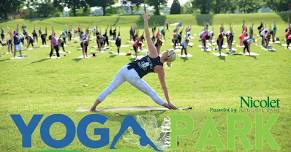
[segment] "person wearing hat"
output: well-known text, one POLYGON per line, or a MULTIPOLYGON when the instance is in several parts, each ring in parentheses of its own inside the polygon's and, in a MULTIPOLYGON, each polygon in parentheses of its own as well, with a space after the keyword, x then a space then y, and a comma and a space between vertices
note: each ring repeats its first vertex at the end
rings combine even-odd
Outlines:
POLYGON ((124 82, 126 81, 138 89, 152 98, 156 103, 169 109, 178 109, 171 102, 169 97, 167 88, 165 80, 165 74, 163 66, 166 62, 169 67, 176 58, 176 54, 174 50, 168 50, 164 52, 159 56, 156 48, 154 44, 151 39, 149 28, 148 24, 149 16, 145 9, 144 20, 144 25, 145 35, 148 46, 149 51, 148 55, 147 55, 140 59, 132 62, 122 67, 116 75, 114 79, 111 83, 98 97, 95 102, 90 109, 91 112, 95 112, 97 107, 104 99, 124 82), (157 73, 159 78, 160 82, 166 101, 160 98, 156 92, 149 86, 149 84, 142 79, 142 78, 149 73, 157 73))

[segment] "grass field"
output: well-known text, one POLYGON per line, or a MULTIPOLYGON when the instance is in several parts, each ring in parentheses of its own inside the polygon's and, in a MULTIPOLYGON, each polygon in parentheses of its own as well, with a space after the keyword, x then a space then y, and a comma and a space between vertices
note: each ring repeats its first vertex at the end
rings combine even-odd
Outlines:
MULTIPOLYGON (((281 146, 281 151, 290 151, 291 143, 290 137, 291 75, 291 51, 277 44, 272 44, 277 52, 269 52, 262 50, 260 46, 252 45, 252 51, 260 54, 256 58, 243 56, 229 56, 223 59, 217 57, 209 53, 201 52, 199 46, 198 35, 202 29, 201 25, 207 22, 212 23, 216 35, 222 22, 225 26, 228 31, 228 24, 233 24, 235 35, 235 41, 239 42, 238 37, 241 30, 242 19, 246 19, 246 24, 254 23, 256 28, 262 20, 269 27, 272 22, 276 22, 278 29, 277 35, 283 43, 283 33, 288 24, 284 19, 286 14, 282 17, 276 14, 223 15, 205 16, 181 15, 153 17, 150 25, 161 25, 167 20, 170 24, 180 21, 187 25, 191 24, 194 40, 190 41, 194 43, 193 48, 189 48, 189 53, 194 56, 187 60, 178 58, 171 68, 166 68, 166 79, 171 100, 178 106, 192 106, 194 110, 186 112, 195 119, 195 128, 191 135, 181 139, 179 147, 180 151, 194 151, 194 144, 198 137, 198 132, 203 126, 203 122, 209 114, 209 108, 239 107, 239 96, 250 96, 258 98, 272 97, 281 99, 280 117, 272 131, 275 138, 281 146)), ((98 54, 96 58, 91 58, 84 60, 75 59, 82 54, 78 43, 69 43, 66 48, 72 53, 60 59, 47 59, 50 49, 43 47, 22 51, 28 57, 23 60, 11 60, 11 55, 6 54, 6 47, 1 47, 0 66, 1 70, 0 77, 0 134, 1 140, 0 147, 1 151, 27 151, 52 150, 41 141, 38 126, 33 136, 32 149, 23 149, 21 143, 21 136, 9 116, 14 113, 18 113, 25 117, 27 121, 31 118, 32 114, 43 114, 64 113, 68 115, 76 122, 89 113, 80 113, 74 112, 80 107, 89 107, 94 101, 96 97, 110 82, 119 68, 131 61, 131 57, 121 56, 113 56, 108 53, 98 54)), ((112 16, 110 17, 85 17, 53 18, 38 20, 17 20, 0 23, 0 27, 14 28, 17 23, 27 25, 30 33, 34 25, 38 27, 53 26, 60 33, 65 24, 85 27, 96 25, 104 30, 108 24, 117 24, 121 30, 122 44, 128 43, 130 25, 142 25, 141 16, 112 16)), ((100 107, 151 106, 156 106, 151 99, 126 83, 106 99, 100 107)), ((110 129, 111 140, 118 130, 123 115, 107 114, 109 121, 104 125, 110 129)), ((213 117, 220 132, 224 143, 226 142, 226 123, 227 119, 225 113, 214 113, 213 117)), ((162 92, 156 75, 150 74, 144 78, 162 97, 162 92)), ((71 150, 84 151, 97 151, 82 146, 76 138, 72 144, 65 149, 71 150)), ((136 115, 154 115, 160 120, 173 112, 168 111, 163 113, 155 112, 125 113, 136 115)), ((64 135, 65 129, 60 125, 53 125, 52 130, 52 135, 60 140, 64 135)), ((120 141, 117 147, 122 151, 126 148, 131 148, 135 151, 139 150, 136 145, 120 141)), ((162 50, 171 48, 172 25, 170 31, 166 33, 167 38, 162 50)), ((89 52, 95 51, 95 43, 91 40, 89 52)), ((90 125, 87 132, 91 133, 96 125, 90 125)), ((250 134, 251 143, 254 143, 254 135, 250 134)), ((128 52, 129 48, 122 48, 121 52, 128 52)), ((115 51, 115 47, 112 42, 110 50, 115 51)), ((108 147, 104 147, 100 151, 108 151, 108 147)), ((241 151, 239 143, 236 151, 241 151)), ((262 151, 270 151, 267 146, 262 151)), ((216 151, 211 147, 209 151, 216 151)), ((250 116, 256 115, 250 112, 250 116)), ((237 49, 242 52, 241 48, 237 49)))

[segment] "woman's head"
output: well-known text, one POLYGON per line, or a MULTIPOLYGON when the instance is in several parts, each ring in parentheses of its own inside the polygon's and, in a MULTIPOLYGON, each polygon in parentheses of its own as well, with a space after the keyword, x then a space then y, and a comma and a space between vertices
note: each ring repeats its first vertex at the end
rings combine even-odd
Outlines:
POLYGON ((173 63, 176 59, 176 53, 173 49, 169 49, 171 50, 168 50, 162 53, 161 58, 164 62, 167 62, 167 64, 170 68, 172 61, 173 63))

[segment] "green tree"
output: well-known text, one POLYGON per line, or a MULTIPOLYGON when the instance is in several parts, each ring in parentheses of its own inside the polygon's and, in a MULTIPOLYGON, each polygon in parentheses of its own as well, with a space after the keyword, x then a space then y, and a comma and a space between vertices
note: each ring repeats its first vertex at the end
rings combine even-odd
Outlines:
POLYGON ((212 4, 212 8, 210 9, 212 9, 213 13, 217 14, 220 13, 230 13, 228 12, 234 13, 237 8, 237 3, 241 0, 213 0, 212 4))
POLYGON ((238 1, 238 7, 240 12, 247 13, 257 12, 258 9, 261 8, 263 3, 261 2, 263 1, 257 0, 242 0, 238 1))
POLYGON ((155 11, 154 15, 155 14, 156 15, 160 15, 160 5, 164 5, 167 4, 167 0, 145 0, 145 4, 146 3, 149 5, 154 7, 155 11))
POLYGON ((55 12, 55 8, 51 2, 50 0, 47 0, 43 1, 37 1, 36 6, 36 8, 37 16, 42 17, 47 17, 51 15, 55 12))
POLYGON ((184 14, 192 14, 194 11, 192 6, 192 2, 190 1, 186 2, 183 6, 183 9, 182 10, 184 14))
POLYGON ((213 0, 193 0, 192 3, 193 10, 194 9, 199 9, 201 14, 209 14, 211 10, 212 6, 213 8, 212 4, 213 0))
POLYGON ((180 14, 181 12, 181 6, 179 1, 177 0, 173 0, 173 2, 170 9, 170 14, 180 14))
POLYGON ((141 4, 144 3, 144 0, 127 0, 131 2, 131 14, 133 14, 133 6, 136 6, 136 9, 139 10, 141 4))
POLYGON ((274 11, 279 12, 284 11, 288 11, 290 9, 291 5, 291 0, 266 0, 266 5, 274 10, 274 11))
POLYGON ((53 4, 54 8, 58 8, 56 9, 62 12, 64 7, 62 4, 63 0, 53 0, 53 4))
MULTIPOLYGON (((227 0, 214 0, 213 3, 213 8, 212 6, 213 11, 215 14, 222 13, 226 13, 228 10, 228 5, 226 4, 231 3, 227 0)), ((234 5, 233 3, 232 5, 234 5)))
POLYGON ((19 12, 19 10, 21 7, 23 3, 23 1, 21 0, 0 0, 0 16, 6 19, 8 19, 8 13, 19 12))
POLYGON ((238 1, 236 0, 229 0, 228 3, 227 2, 225 7, 227 8, 227 12, 234 13, 235 13, 235 12, 237 9, 237 5, 238 1))

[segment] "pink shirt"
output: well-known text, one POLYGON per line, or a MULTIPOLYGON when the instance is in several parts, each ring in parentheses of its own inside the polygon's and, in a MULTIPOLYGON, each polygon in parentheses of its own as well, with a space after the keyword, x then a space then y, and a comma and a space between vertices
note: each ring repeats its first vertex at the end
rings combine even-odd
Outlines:
POLYGON ((52 36, 51 40, 51 44, 54 46, 57 46, 58 44, 58 42, 55 36, 52 36))

